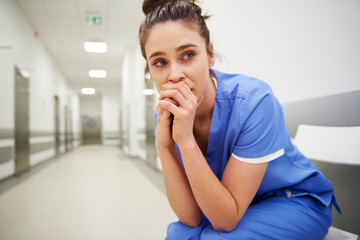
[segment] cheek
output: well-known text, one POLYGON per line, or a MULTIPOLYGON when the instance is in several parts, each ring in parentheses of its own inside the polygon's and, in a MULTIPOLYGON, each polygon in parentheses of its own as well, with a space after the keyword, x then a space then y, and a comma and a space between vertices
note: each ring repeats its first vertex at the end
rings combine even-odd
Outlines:
POLYGON ((155 84, 155 86, 159 94, 161 91, 161 85, 155 84))
POLYGON ((206 91, 209 85, 209 81, 211 81, 211 80, 209 72, 209 68, 206 66, 204 66, 203 71, 199 71, 198 74, 198 79, 203 79, 197 83, 198 87, 197 91, 198 97, 198 98, 202 96, 206 91))
POLYGON ((151 78, 154 85, 158 92, 162 91, 161 90, 161 86, 165 84, 166 82, 163 81, 162 78, 155 74, 156 75, 152 74, 151 73, 152 78, 151 78))

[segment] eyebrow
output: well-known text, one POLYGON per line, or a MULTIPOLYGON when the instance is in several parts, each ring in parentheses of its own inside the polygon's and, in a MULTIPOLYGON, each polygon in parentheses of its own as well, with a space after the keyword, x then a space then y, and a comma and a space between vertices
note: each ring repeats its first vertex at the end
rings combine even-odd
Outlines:
POLYGON ((194 44, 188 44, 180 46, 177 48, 176 49, 177 52, 182 51, 188 48, 193 47, 198 47, 194 44))
MULTIPOLYGON (((180 46, 176 48, 176 52, 179 52, 191 47, 197 47, 197 45, 193 44, 186 44, 181 46, 180 46)), ((156 52, 150 55, 149 58, 150 59, 154 57, 161 56, 161 55, 165 55, 165 53, 160 51, 159 51, 157 52, 156 52)))

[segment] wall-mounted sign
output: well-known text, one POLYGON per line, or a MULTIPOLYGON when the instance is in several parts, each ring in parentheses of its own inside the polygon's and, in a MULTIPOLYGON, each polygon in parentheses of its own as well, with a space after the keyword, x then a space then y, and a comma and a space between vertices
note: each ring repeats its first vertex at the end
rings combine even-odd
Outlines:
POLYGON ((101 25, 102 23, 102 18, 100 14, 98 13, 86 13, 86 17, 85 19, 87 24, 92 25, 101 25))

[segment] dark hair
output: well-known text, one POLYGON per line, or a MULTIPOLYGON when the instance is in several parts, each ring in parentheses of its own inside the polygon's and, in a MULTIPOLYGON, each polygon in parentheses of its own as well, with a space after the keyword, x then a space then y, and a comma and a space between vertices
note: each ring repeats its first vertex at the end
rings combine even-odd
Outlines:
MULTIPOLYGON (((179 20, 184 21, 192 25, 199 33, 205 40, 207 46, 209 46, 210 40, 210 34, 205 21, 209 16, 206 15, 202 16, 202 9, 191 0, 144 0, 143 4, 142 9, 146 17, 140 26, 139 33, 139 39, 142 55, 146 59, 145 49, 145 45, 146 39, 150 29, 156 24, 169 21, 175 21, 179 20)), ((209 49, 206 50, 210 53, 209 49)), ((146 66, 146 72, 148 70, 146 66)))

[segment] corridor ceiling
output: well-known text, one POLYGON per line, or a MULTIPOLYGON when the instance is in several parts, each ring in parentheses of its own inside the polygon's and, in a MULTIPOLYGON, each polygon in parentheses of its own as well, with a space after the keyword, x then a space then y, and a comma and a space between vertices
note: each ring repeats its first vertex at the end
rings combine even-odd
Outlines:
POLYGON ((80 88, 85 87, 93 87, 100 91, 106 91, 120 87, 120 80, 121 74, 120 69, 122 56, 127 49, 137 47, 138 43, 137 36, 139 24, 145 18, 141 10, 142 0, 15 0, 33 28, 35 37, 39 38, 67 80, 69 84, 75 91, 80 92, 80 88), (97 41, 106 42, 108 51, 105 53, 91 53, 85 52, 83 45, 85 41, 97 41), (89 70, 105 70, 107 74, 106 78, 90 78, 88 74, 89 70), (91 25, 85 21, 88 16, 101 16, 101 25, 91 25))

